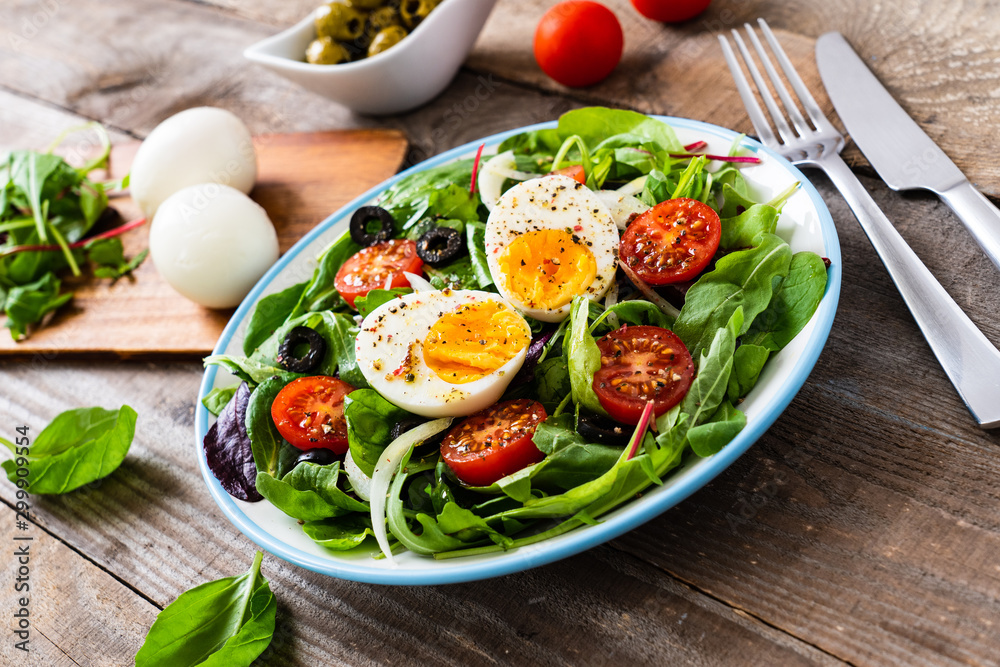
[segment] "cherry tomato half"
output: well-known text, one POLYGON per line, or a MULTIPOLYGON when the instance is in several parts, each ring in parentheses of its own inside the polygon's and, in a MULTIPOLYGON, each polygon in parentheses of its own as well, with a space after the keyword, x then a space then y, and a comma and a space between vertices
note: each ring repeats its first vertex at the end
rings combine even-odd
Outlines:
POLYGON ((562 175, 573 179, 582 184, 586 185, 586 173, 583 165, 573 165, 561 168, 550 173, 549 175, 562 175))
POLYGON ((330 376, 312 376, 295 379, 279 392, 271 406, 271 416, 281 436, 295 447, 304 450, 320 448, 330 449, 337 454, 344 454, 348 449, 347 427, 344 415, 344 397, 356 388, 338 378, 330 376))
POLYGON ((601 404, 613 419, 626 424, 637 424, 647 402, 652 399, 654 415, 662 414, 681 401, 692 383, 694 368, 692 359, 684 343, 672 331, 654 326, 623 326, 598 340, 597 345, 601 352, 601 368, 595 373, 592 386, 601 404))
POLYGON ((544 454, 537 449, 532 440, 535 429, 547 416, 541 403, 526 398, 498 403, 467 418, 448 432, 441 445, 442 457, 460 481, 471 486, 487 486, 504 477, 544 458, 544 454))
POLYGON ((721 224, 718 214, 706 204, 693 199, 679 198, 664 201, 645 212, 629 225, 622 237, 620 247, 620 256, 642 280, 652 285, 661 285, 691 280, 707 267, 717 251, 721 237, 721 224))
POLYGON ((699 15, 709 6, 711 0, 631 0, 632 4, 638 12, 647 18, 656 21, 672 23, 687 21, 699 15))
POLYGON ((534 38, 534 55, 541 69, 550 77, 561 84, 572 87, 583 87, 597 83, 609 75, 621 59, 624 41, 621 27, 613 12, 601 4, 588 0, 568 0, 554 6, 544 14, 537 27, 534 38))
POLYGON ((393 239, 364 248, 348 259, 336 274, 334 284, 339 293, 350 306, 354 308, 354 302, 357 297, 366 295, 371 290, 385 287, 387 279, 391 278, 390 287, 405 287, 409 284, 403 272, 420 273, 423 263, 417 254, 416 242, 406 239, 393 239))

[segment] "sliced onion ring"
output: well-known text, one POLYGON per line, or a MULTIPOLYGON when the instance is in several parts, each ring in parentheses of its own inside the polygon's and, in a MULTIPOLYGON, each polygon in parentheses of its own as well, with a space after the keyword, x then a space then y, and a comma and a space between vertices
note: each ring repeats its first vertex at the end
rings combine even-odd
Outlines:
POLYGON ((407 279, 412 289, 417 292, 426 291, 430 291, 435 289, 430 282, 421 276, 410 272, 404 272, 404 275, 407 279))
POLYGON ((655 291, 649 284, 644 281, 628 266, 626 261, 620 261, 619 265, 633 283, 647 299, 655 305, 665 314, 676 319, 679 315, 680 311, 658 294, 655 291))
POLYGON ((490 212, 501 197, 503 182, 508 179, 523 181, 540 176, 539 174, 515 170, 516 163, 514 159, 513 151, 508 150, 493 157, 480 167, 477 185, 481 200, 490 212))
POLYGON ((356 495, 363 500, 368 501, 371 495, 371 489, 372 479, 365 474, 357 465, 353 459, 349 449, 345 456, 344 465, 344 469, 353 490, 356 495))
POLYGON ((400 461, 407 452, 425 440, 450 426, 453 418, 440 418, 422 424, 404 433, 390 443, 382 453, 372 475, 370 506, 373 529, 378 544, 389 564, 396 566, 388 543, 386 527, 386 509, 387 495, 392 477, 397 471, 400 461))

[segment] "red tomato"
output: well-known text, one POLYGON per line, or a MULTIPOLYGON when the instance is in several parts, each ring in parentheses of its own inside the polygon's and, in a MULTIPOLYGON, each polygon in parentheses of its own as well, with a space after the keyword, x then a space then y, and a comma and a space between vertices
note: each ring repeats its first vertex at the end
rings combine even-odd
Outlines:
POLYGON ((467 418, 446 435, 441 446, 442 456, 459 480, 471 486, 487 486, 504 477, 544 458, 544 454, 537 449, 532 440, 536 426, 548 416, 541 403, 526 398, 498 403, 467 418))
POLYGON ((588 0, 568 0, 554 6, 544 14, 537 27, 534 38, 534 52, 536 60, 543 71, 551 78, 564 85, 572 87, 583 87, 597 83, 609 75, 621 59, 624 39, 621 27, 614 13, 599 3, 588 0))
POLYGON ((567 167, 561 168, 550 173, 550 175, 561 175, 566 176, 575 180, 582 184, 586 184, 586 174, 583 165, 572 165, 567 167))
POLYGON ((271 406, 272 418, 281 436, 297 448, 304 450, 323 448, 332 450, 337 454, 344 454, 348 449, 347 427, 344 415, 344 397, 356 388, 338 378, 330 376, 313 376, 294 379, 279 392, 271 406))
POLYGON ((391 276, 391 287, 404 287, 410 285, 402 272, 420 274, 423 262, 417 254, 415 241, 404 239, 393 239, 364 248, 352 256, 342 265, 335 278, 335 287, 347 303, 353 308, 356 297, 365 295, 371 290, 385 287, 387 279, 391 276))
POLYGON ((687 21, 701 14, 710 4, 710 0, 630 0, 638 12, 647 18, 656 21, 673 23, 687 21))
POLYGON ((644 212, 629 225, 621 239, 620 256, 643 281, 652 285, 661 285, 691 280, 707 267, 717 251, 721 237, 721 224, 718 214, 706 204, 693 199, 682 198, 665 201, 644 212))
POLYGON ((601 404, 613 419, 626 424, 637 424, 646 403, 651 399, 654 403, 654 415, 662 414, 681 401, 692 383, 694 368, 691 356, 683 342, 671 331, 656 326, 623 326, 598 340, 597 344, 601 352, 601 368, 595 373, 592 386, 601 404))

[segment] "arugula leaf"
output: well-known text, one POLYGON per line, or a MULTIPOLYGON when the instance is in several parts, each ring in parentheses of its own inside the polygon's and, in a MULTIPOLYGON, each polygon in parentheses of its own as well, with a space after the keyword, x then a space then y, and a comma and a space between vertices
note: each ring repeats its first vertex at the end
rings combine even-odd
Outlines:
POLYGON ((774 234, 777 226, 778 212, 775 208, 762 204, 755 204, 737 216, 729 218, 721 218, 721 225, 722 229, 720 247, 724 249, 737 249, 758 246, 762 234, 774 234))
POLYGON ((240 577, 229 577, 202 584, 184 593, 159 613, 135 659, 135 667, 186 667, 196 665, 218 667, 242 667, 250 665, 270 644, 275 629, 276 599, 260 570, 263 555, 258 551, 250 569, 240 577))
POLYGON ((590 301, 583 295, 574 297, 571 307, 569 328, 564 346, 566 353, 573 400, 577 405, 602 415, 607 415, 592 387, 594 373, 600 368, 600 351, 589 329, 588 317, 590 301))
POLYGON ((291 517, 305 521, 315 521, 327 518, 336 517, 353 512, 369 513, 368 505, 353 498, 337 487, 341 472, 339 462, 324 466, 313 463, 299 463, 280 480, 266 472, 259 473, 256 479, 256 487, 263 497, 291 517))
POLYGON ((767 307, 773 295, 775 284, 787 275, 792 254, 788 244, 781 238, 772 234, 763 234, 758 247, 731 253, 718 260, 714 270, 703 275, 687 292, 684 304, 673 328, 695 359, 720 328, 724 327, 738 307, 743 309, 743 329, 738 333, 744 333, 755 317, 767 307))
POLYGON ((344 516, 326 519, 321 521, 309 521, 302 528, 308 537, 321 546, 337 551, 345 551, 361 545, 369 535, 374 536, 369 516, 353 513, 344 516))
POLYGON ((260 345, 266 340, 288 319, 289 315, 301 299, 308 283, 302 282, 265 297, 258 302, 248 323, 243 343, 244 355, 251 356, 260 345))
MULTIPOLYGON (((27 455, 4 461, 2 465, 11 483, 21 479, 16 475, 18 467, 27 467, 29 484, 26 490, 33 494, 63 494, 107 476, 119 467, 127 454, 135 433, 136 412, 127 405, 117 410, 108 410, 97 407, 69 410, 58 415, 36 438, 27 455)), ((6 439, 0 438, 0 442, 17 455, 18 448, 6 439)))

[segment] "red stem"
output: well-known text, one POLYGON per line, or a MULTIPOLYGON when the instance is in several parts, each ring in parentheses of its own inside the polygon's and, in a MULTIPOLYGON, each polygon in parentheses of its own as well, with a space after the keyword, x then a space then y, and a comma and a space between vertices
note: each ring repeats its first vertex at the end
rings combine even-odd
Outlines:
POLYGON ((640 445, 649 426, 649 423, 653 414, 653 401, 649 400, 646 404, 641 415, 635 432, 632 440, 629 445, 629 452, 625 460, 631 460, 635 455, 640 445))
POLYGON ((690 152, 701 149, 707 147, 707 142, 703 141, 699 141, 686 145, 683 147, 686 152, 690 152))
POLYGON ((700 157, 705 157, 710 160, 714 160, 726 162, 739 163, 746 163, 759 164, 763 161, 755 156, 722 156, 710 154, 699 154, 685 153, 683 154, 670 154, 670 158, 680 159, 700 157))
POLYGON ((483 142, 479 147, 477 151, 473 167, 470 188, 470 194, 474 196, 476 191, 477 181, 477 175, 481 157, 485 144, 483 142))
MULTIPOLYGON (((124 224, 118 227, 105 232, 73 243, 68 246, 71 248, 79 248, 95 241, 117 236, 140 226, 146 222, 146 218, 141 218, 124 224)), ((4 256, 29 251, 61 251, 61 247, 57 245, 46 245, 24 245, 16 246, 0 251, 0 255, 4 256)))

